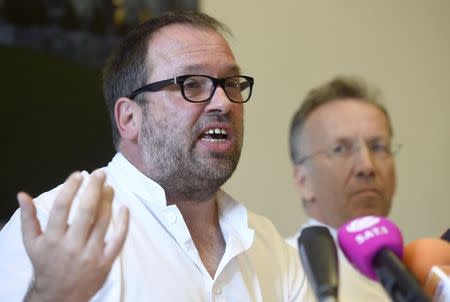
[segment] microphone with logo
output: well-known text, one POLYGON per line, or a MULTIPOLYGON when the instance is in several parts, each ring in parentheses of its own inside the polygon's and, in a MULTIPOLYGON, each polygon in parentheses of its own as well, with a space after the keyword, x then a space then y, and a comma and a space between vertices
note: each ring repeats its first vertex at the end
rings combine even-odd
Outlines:
POLYGON ((431 301, 422 289, 417 281, 401 261, 403 250, 403 239, 400 231, 397 226, 387 219, 382 217, 372 216, 367 216, 352 220, 339 228, 338 233, 338 238, 339 244, 343 252, 350 262, 364 275, 376 281, 379 281, 394 302, 413 302, 431 301))
POLYGON ((333 302, 337 301, 338 291, 338 263, 336 246, 333 238, 327 228, 323 226, 313 226, 303 229, 298 240, 298 247, 300 258, 309 281, 319 302, 333 302))
POLYGON ((406 245, 404 252, 404 262, 407 266, 417 278, 419 282, 433 301, 440 302, 450 302, 450 242, 435 238, 424 238, 422 239, 416 240, 406 245))

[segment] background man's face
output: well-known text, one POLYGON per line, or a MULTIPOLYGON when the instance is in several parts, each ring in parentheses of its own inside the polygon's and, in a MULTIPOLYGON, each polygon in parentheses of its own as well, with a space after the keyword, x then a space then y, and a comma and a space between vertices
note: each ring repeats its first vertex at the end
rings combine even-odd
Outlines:
POLYGON ((309 201, 307 207, 311 216, 334 227, 338 227, 345 222, 359 216, 372 215, 388 215, 391 205, 391 201, 395 192, 396 182, 394 161, 392 156, 382 159, 372 154, 366 143, 379 140, 390 141, 391 137, 388 121, 384 113, 374 106, 357 100, 348 99, 330 102, 319 107, 307 118, 303 130, 302 144, 303 148, 302 154, 305 155, 328 148, 341 141, 356 142, 362 147, 348 158, 338 158, 322 154, 315 156, 295 169, 304 169, 305 177, 304 185, 301 189, 304 199, 309 201))

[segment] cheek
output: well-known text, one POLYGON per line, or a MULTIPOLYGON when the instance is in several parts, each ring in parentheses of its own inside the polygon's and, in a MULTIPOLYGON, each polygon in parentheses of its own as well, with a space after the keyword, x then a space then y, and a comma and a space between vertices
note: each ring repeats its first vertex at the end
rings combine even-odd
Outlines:
POLYGON ((171 129, 172 128, 179 129, 184 132, 191 132, 193 128, 197 125, 202 115, 202 106, 199 104, 192 104, 185 101, 177 107, 175 106, 170 106, 164 113, 164 119, 169 120, 168 123, 172 125, 171 129))
POLYGON ((241 104, 233 103, 233 107, 234 105, 233 111, 235 111, 242 117, 244 113, 244 108, 245 104, 241 104))
POLYGON ((347 178, 345 174, 345 168, 330 167, 332 166, 317 165, 314 169, 314 173, 312 175, 312 186, 317 195, 330 196, 334 196, 337 194, 341 194, 345 189, 345 181, 347 178))
POLYGON ((239 106, 236 111, 233 111, 233 115, 234 114, 232 118, 235 124, 242 130, 243 130, 244 126, 244 113, 243 106, 238 104, 236 105, 240 105, 239 106))
POLYGON ((236 119, 242 119, 244 114, 244 109, 246 105, 247 104, 242 104, 230 102, 229 105, 229 112, 232 117, 236 119))
POLYGON ((393 164, 386 167, 383 177, 384 184, 387 189, 388 192, 391 197, 395 194, 396 186, 396 173, 394 165, 393 164))

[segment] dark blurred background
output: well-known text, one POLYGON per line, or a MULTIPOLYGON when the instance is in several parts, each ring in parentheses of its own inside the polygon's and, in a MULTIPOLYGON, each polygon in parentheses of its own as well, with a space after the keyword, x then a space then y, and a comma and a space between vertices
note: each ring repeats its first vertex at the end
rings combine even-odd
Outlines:
POLYGON ((144 20, 168 10, 181 9, 197 9, 197 1, 105 0, 0 0, 0 57, 1 117, 3 166, 0 181, 0 227, 18 207, 15 195, 21 189, 35 196, 58 185, 74 170, 92 170, 106 165, 115 153, 112 143, 109 118, 104 103, 101 88, 101 67, 106 57, 117 42, 131 27, 144 20))

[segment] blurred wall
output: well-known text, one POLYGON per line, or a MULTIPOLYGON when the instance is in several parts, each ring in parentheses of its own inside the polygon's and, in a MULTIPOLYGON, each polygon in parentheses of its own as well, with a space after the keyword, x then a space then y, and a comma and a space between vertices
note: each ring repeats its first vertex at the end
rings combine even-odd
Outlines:
POLYGON ((251 0, 205 1, 199 3, 201 10, 214 16, 228 25, 234 34, 230 41, 244 73, 254 76, 256 80, 254 97, 246 106, 246 124, 244 149, 238 169, 226 186, 226 190, 257 212, 269 217, 286 237, 294 232, 305 219, 298 193, 293 186, 291 165, 288 158, 287 135, 290 118, 308 90, 338 74, 353 74, 360 75, 383 90, 385 103, 391 113, 396 140, 404 145, 397 157, 398 189, 390 217, 401 227, 407 241, 426 236, 438 237, 450 224, 450 198, 448 192, 450 181, 447 173, 450 169, 450 3, 445 0, 424 1, 416 0, 379 1, 359 0, 262 1, 251 0))
POLYGON ((73 170, 82 169, 89 171, 105 165, 111 158, 114 152, 111 140, 111 128, 101 92, 100 71, 71 61, 65 58, 29 49, 0 46, 0 64, 1 68, 0 83, 2 100, 0 126, 2 130, 2 158, 0 178, 0 220, 7 220, 18 207, 16 192, 23 190, 35 196, 60 184, 73 170))

